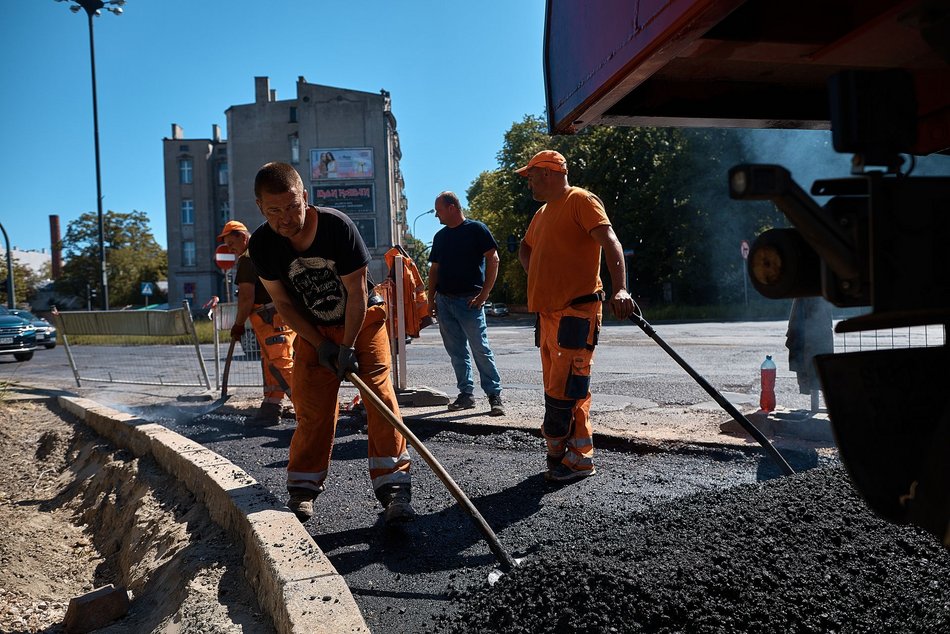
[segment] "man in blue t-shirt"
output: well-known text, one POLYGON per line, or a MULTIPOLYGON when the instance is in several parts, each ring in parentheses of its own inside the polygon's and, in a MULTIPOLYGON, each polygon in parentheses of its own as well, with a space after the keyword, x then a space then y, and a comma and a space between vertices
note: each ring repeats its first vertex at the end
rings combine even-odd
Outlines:
POLYGON ((488 340, 484 306, 497 277, 499 262, 496 242, 484 223, 466 219, 457 196, 452 191, 444 191, 435 200, 436 216, 445 227, 435 234, 429 258, 430 263, 428 297, 430 315, 437 317, 444 345, 449 355, 456 376, 459 395, 447 408, 451 411, 475 408, 473 376, 471 362, 473 357, 479 373, 481 388, 488 395, 491 416, 501 416, 505 414, 501 396, 501 381, 488 340))

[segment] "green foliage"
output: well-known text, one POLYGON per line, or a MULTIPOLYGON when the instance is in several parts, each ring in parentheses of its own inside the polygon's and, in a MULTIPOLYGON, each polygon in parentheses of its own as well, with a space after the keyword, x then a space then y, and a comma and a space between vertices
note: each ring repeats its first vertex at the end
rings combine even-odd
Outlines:
POLYGON ((411 234, 405 236, 403 246, 416 265, 420 273, 424 285, 428 286, 428 272, 429 268, 428 261, 428 255, 429 247, 420 240, 411 234))
MULTIPOLYGON (((35 273, 33 269, 22 263, 14 256, 13 261, 14 291, 14 305, 19 306, 29 303, 35 296, 40 285, 51 277, 50 268, 48 262, 44 267, 43 273, 39 274, 35 273)), ((0 305, 8 306, 7 264, 5 255, 0 261, 0 305)))
MULTIPOLYGON (((141 304, 143 300, 140 294, 141 283, 167 279, 167 254, 156 242, 150 230, 147 215, 143 212, 120 213, 108 211, 103 214, 104 239, 109 287, 110 308, 141 304)), ((62 244, 66 262, 61 276, 54 286, 57 293, 88 299, 88 289, 98 289, 91 305, 102 307, 102 290, 97 288, 101 279, 98 243, 98 215, 88 211, 69 224, 62 244)), ((166 299, 159 291, 149 299, 153 303, 160 303, 166 299)))
MULTIPOLYGON (((653 304, 672 301, 683 305, 700 305, 743 300, 742 261, 738 253, 741 239, 751 239, 766 228, 785 225, 783 217, 771 204, 730 201, 726 175, 730 166, 747 160, 739 134, 731 130, 685 130, 665 128, 591 127, 574 136, 548 137, 543 119, 528 115, 509 129, 497 157, 499 168, 481 173, 467 191, 470 216, 486 223, 499 241, 502 258, 499 282, 508 286, 508 302, 523 303, 526 297, 526 276, 515 254, 509 254, 504 244, 510 234, 520 240, 540 203, 533 201, 524 179, 513 173, 541 149, 556 149, 568 159, 570 183, 590 190, 602 199, 624 249, 635 253, 628 261, 628 285, 634 296, 653 304)), ((600 272, 608 289, 611 284, 605 265, 600 272)))

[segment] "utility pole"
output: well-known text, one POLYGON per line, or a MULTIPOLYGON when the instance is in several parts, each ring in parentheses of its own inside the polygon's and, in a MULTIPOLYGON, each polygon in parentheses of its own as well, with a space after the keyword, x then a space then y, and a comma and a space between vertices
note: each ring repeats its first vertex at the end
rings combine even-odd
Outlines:
POLYGON ((123 11, 121 7, 125 5, 125 0, 55 0, 59 2, 74 2, 70 5, 70 9, 74 14, 84 9, 87 14, 90 46, 90 52, 94 129, 95 161, 97 196, 99 262, 103 297, 103 306, 105 310, 109 310, 108 278, 104 242, 104 217, 103 219, 100 156, 95 57, 93 17, 101 15, 100 10, 104 8, 116 15, 121 15, 123 11))

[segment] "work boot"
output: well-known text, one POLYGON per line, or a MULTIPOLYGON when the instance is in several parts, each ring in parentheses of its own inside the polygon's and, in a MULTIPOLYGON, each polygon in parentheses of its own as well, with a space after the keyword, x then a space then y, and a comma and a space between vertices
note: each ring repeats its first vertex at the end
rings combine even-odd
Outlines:
POLYGON ((292 511, 300 522, 304 523, 312 517, 314 509, 314 502, 319 492, 307 489, 296 488, 289 491, 290 497, 287 503, 287 507, 292 511))
POLYGON ((595 474, 597 470, 593 468, 584 470, 575 470, 562 463, 551 469, 545 473, 545 480, 558 483, 566 483, 586 478, 595 474))
POLYGON ((475 408, 476 404, 472 394, 460 393, 455 401, 448 405, 448 411, 456 411, 475 408))
POLYGON ((555 456, 548 454, 546 455, 546 459, 547 469, 549 472, 557 468, 561 463, 565 454, 562 454, 555 456))
POLYGON ((490 406, 489 416, 503 416, 506 414, 500 393, 495 395, 489 395, 488 399, 490 406))
POLYGON ((280 424, 281 408, 280 403, 263 402, 254 416, 246 420, 245 426, 252 427, 268 427, 280 424))
POLYGON ((382 486, 376 493, 377 497, 384 506, 383 516, 384 522, 387 526, 415 521, 416 513, 411 504, 411 484, 391 484, 382 486))

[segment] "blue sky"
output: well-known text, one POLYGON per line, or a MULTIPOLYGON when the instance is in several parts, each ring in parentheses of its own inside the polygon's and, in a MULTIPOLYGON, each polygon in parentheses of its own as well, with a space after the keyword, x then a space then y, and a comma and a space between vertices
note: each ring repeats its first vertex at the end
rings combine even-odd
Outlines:
MULTIPOLYGON (((542 64, 544 0, 483 0, 474 4, 440 0, 364 0, 360 2, 316 0, 128 0, 121 17, 108 13, 94 20, 104 209, 147 212, 156 241, 166 246, 161 140, 170 135, 171 123, 182 125, 186 137, 209 137, 214 123, 226 131, 225 108, 254 101, 254 76, 268 76, 280 99, 294 97, 296 77, 303 75, 309 82, 373 92, 390 91, 403 151, 402 167, 409 201, 408 224, 427 243, 439 226, 433 215, 424 215, 439 192, 450 188, 461 196, 481 171, 494 169, 505 131, 526 114, 543 115, 544 91, 542 64)), ((73 15, 68 3, 51 0, 4 0, 6 11, 0 24, 0 118, 4 131, 0 165, 0 219, 14 247, 49 250, 49 214, 59 214, 62 233, 82 213, 96 210, 96 198, 88 31, 85 11, 73 15)), ((828 132, 754 131, 755 161, 783 163, 805 188, 815 178, 847 176, 850 157, 833 154, 828 132)), ((950 172, 950 157, 931 157, 918 168, 917 174, 950 172)))
MULTIPOLYGON (((431 208, 435 196, 443 189, 454 189, 461 197, 479 172, 494 168, 505 130, 526 114, 542 114, 544 105, 542 54, 544 0, 484 0, 474 3, 428 0, 342 2, 322 0, 127 0, 122 16, 106 13, 94 19, 101 155, 103 208, 126 213, 134 209, 148 213, 156 240, 166 246, 161 139, 169 136, 172 122, 182 126, 187 137, 210 137, 212 123, 226 131, 225 108, 254 101, 254 76, 268 76, 280 99, 293 98, 298 75, 314 83, 374 92, 389 90, 400 133, 410 229, 415 217, 431 208)), ((0 219, 13 245, 21 249, 49 249, 49 214, 59 214, 63 236, 70 221, 96 208, 96 198, 88 28, 85 12, 71 14, 68 3, 51 0, 5 0, 4 18, 0 23, 0 80, 3 86, 0 115, 4 130, 0 166, 2 197, 0 219)), ((427 242, 440 226, 431 214, 415 223, 420 238, 427 242)))

